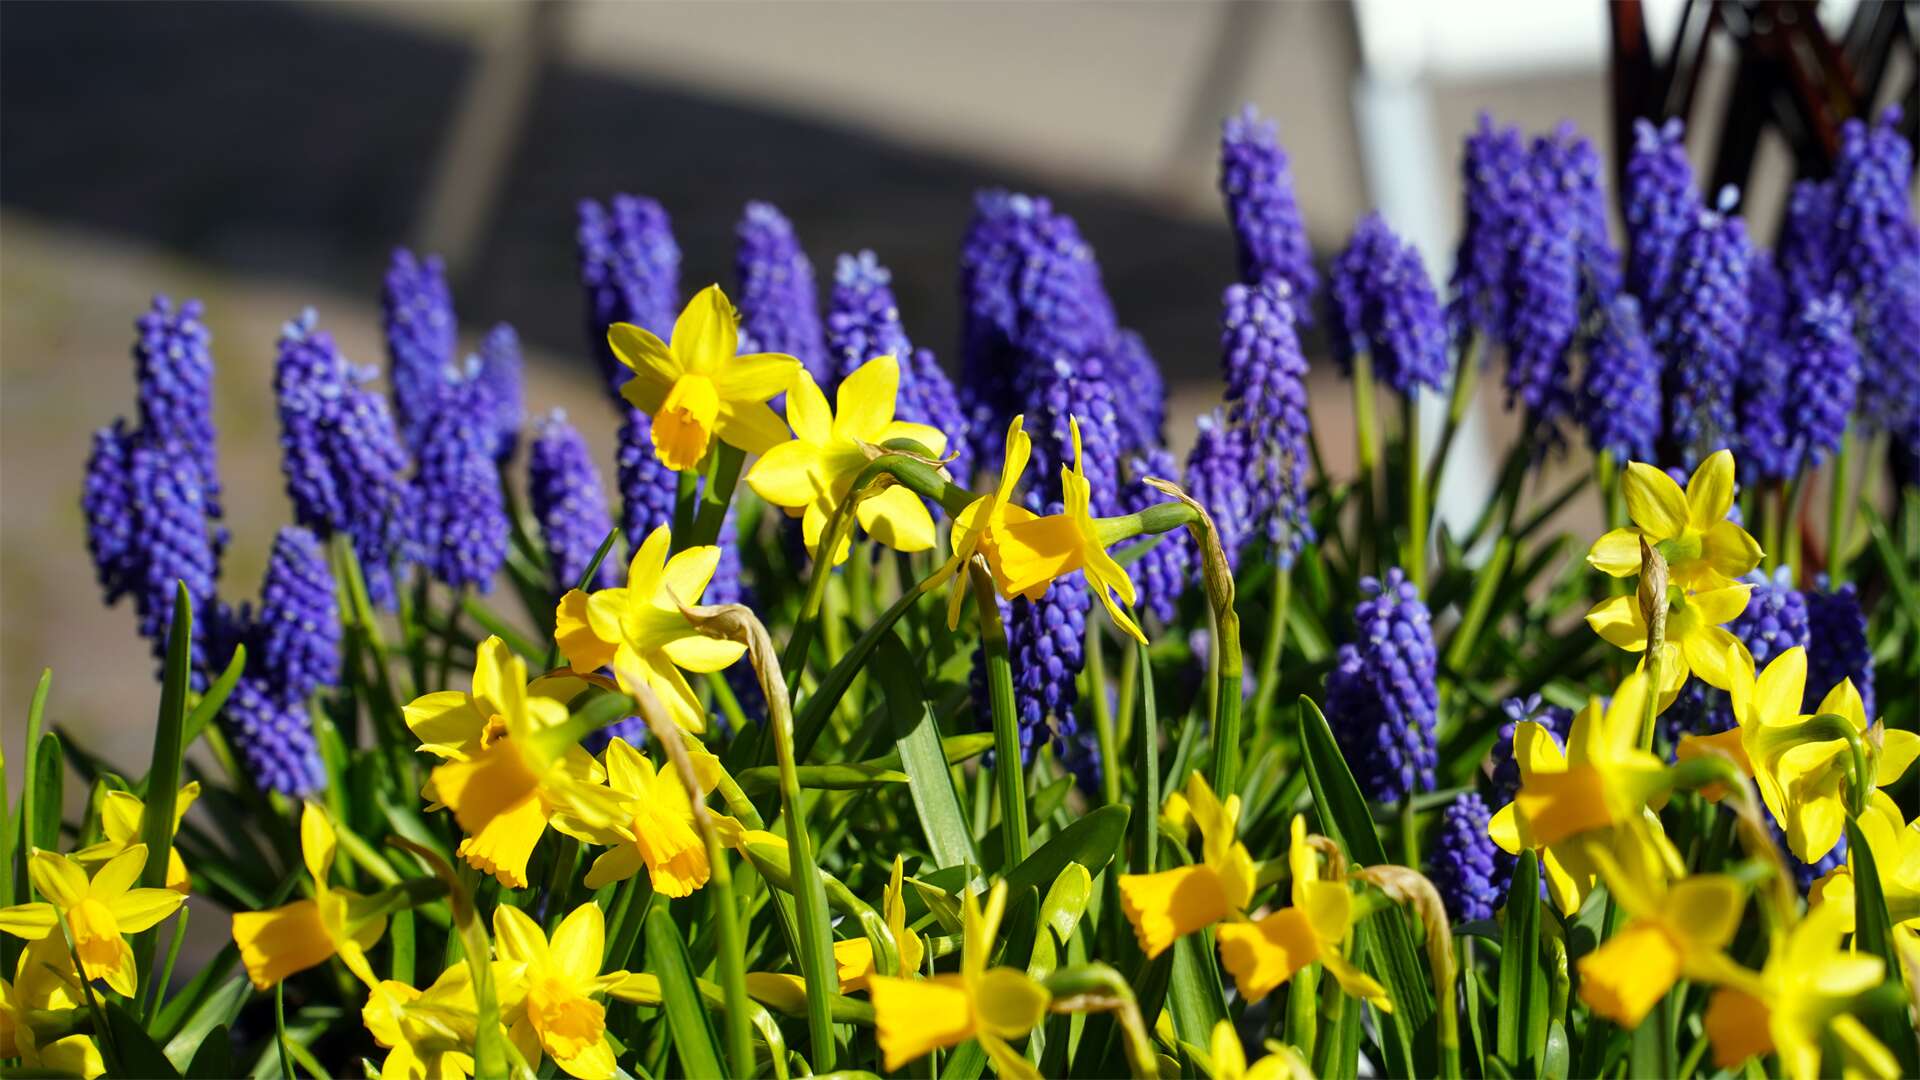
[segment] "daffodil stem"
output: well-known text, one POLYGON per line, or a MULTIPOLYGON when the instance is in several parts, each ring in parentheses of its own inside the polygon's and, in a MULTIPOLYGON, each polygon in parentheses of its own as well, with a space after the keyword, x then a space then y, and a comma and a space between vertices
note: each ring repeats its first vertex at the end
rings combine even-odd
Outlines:
POLYGON ((1803 540, 1800 524, 1806 487, 1805 483, 1806 477, 1803 471, 1794 477, 1788 484, 1782 524, 1784 533, 1782 546, 1784 550, 1781 564, 1790 567, 1797 580, 1803 574, 1802 558, 1803 540))
POLYGON ((699 471, 688 469, 678 471, 676 496, 672 532, 676 542, 673 546, 676 551, 683 549, 686 545, 683 538, 690 537, 695 522, 700 478, 699 471))
POLYGON ((1642 749, 1650 751, 1653 747, 1655 726, 1664 679, 1663 666, 1664 641, 1663 626, 1657 625, 1652 628, 1646 653, 1645 668, 1647 683, 1645 703, 1637 745, 1642 749))
POLYGON ((1101 770, 1102 799, 1107 806, 1120 802, 1119 774, 1116 768, 1118 743, 1113 710, 1109 707, 1105 659, 1102 649, 1099 619, 1087 619, 1084 648, 1088 689, 1095 726, 1095 735, 1101 770))
POLYGON ((1402 431, 1407 489, 1407 546, 1404 558, 1406 573, 1417 589, 1424 593, 1426 589, 1426 544, 1428 528, 1428 492, 1425 469, 1422 460, 1419 394, 1417 388, 1402 399, 1402 431))
POLYGON ((1379 544, 1372 534, 1376 518, 1375 505, 1378 493, 1376 470, 1378 463, 1378 450, 1374 382, 1370 356, 1363 353, 1353 358, 1351 387, 1354 406, 1357 482, 1360 498, 1360 539, 1362 544, 1373 547, 1377 555, 1379 544))
POLYGON ((1836 590, 1845 582, 1849 524, 1848 505, 1853 439, 1850 426, 1843 431, 1840 445, 1832 461, 1829 496, 1829 517, 1826 568, 1829 580, 1829 589, 1836 590))
POLYGON ((286 1027, 284 1001, 284 981, 275 984, 274 1010, 275 1020, 275 1036, 282 1076, 287 1080, 295 1080, 296 1075, 293 1068, 286 1027))
POLYGON ((1243 669, 1238 617, 1230 605, 1215 611, 1213 648, 1218 674, 1213 735, 1213 768, 1212 785, 1222 798, 1238 790, 1241 767, 1241 729, 1243 669))
POLYGON ((150 1026, 161 1005, 184 940, 190 908, 183 904, 177 911, 169 946, 163 960, 156 965, 149 965, 153 976, 149 978, 142 1013, 143 1023, 150 1026))
POLYGON ((1139 797, 1131 815, 1135 832, 1131 864, 1134 874, 1154 873, 1157 861, 1157 822, 1160 802, 1159 724, 1152 669, 1146 646, 1135 640, 1133 652, 1137 659, 1143 721, 1137 735, 1139 770, 1135 778, 1139 797))
POLYGON ((1291 588, 1291 568, 1275 564, 1272 569, 1272 587, 1266 631, 1260 656, 1252 715, 1254 729, 1258 733, 1267 731, 1271 706, 1277 691, 1278 669, 1286 637, 1291 588))
POLYGON ((713 544, 717 541, 744 464, 745 452, 729 443, 721 442, 716 445, 710 472, 703 487, 687 541, 677 547, 686 548, 713 544))
POLYGON ((1607 529, 1611 530, 1623 526, 1625 522, 1624 506, 1620 497, 1618 464, 1610 450, 1602 450, 1596 454, 1594 463, 1596 484, 1601 495, 1603 512, 1607 529))
POLYGON ((1444 467, 1457 434, 1474 399, 1484 339, 1482 335, 1474 334, 1463 345, 1458 356, 1450 395, 1448 411, 1434 455, 1427 467, 1425 485, 1430 492, 1437 492, 1444 475, 1444 467))
POLYGON ((968 567, 974 591, 986 668, 996 752, 995 773, 1000 795, 1004 869, 1010 871, 1025 860, 1028 853, 1028 825, 1022 756, 1013 694, 1008 646, 992 579, 977 562, 968 567))

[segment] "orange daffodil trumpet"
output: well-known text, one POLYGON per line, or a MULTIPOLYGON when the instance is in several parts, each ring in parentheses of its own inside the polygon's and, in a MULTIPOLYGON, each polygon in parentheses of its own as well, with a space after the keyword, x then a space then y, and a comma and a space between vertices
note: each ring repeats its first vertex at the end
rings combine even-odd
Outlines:
POLYGON ((1072 467, 1062 466, 1061 475, 1064 509, 1061 514, 1007 523, 997 545, 1005 578, 1005 594, 1037 599, 1053 581, 1076 570, 1083 571, 1087 587, 1102 602, 1114 624, 1144 645, 1147 640, 1138 626, 1120 605, 1134 606, 1137 596, 1129 574, 1105 551, 1108 543, 1090 512, 1091 488, 1083 469, 1082 443, 1077 419, 1069 418, 1075 457, 1072 467))
POLYGON ((608 342, 617 359, 635 373, 620 391, 625 399, 651 417, 655 455, 669 468, 680 472, 698 467, 715 438, 751 454, 760 454, 788 439, 787 430, 766 402, 788 388, 801 362, 785 354, 736 355, 738 344, 737 312, 716 284, 703 289, 691 299, 674 324, 669 343, 639 326, 618 322, 608 330, 608 342))
POLYGON ((378 984, 365 954, 384 934, 386 915, 357 916, 354 909, 367 899, 358 893, 330 885, 329 876, 337 844, 336 833, 324 810, 310 801, 304 806, 300 827, 302 854, 312 882, 314 896, 265 911, 236 913, 233 918, 233 936, 252 984, 259 989, 269 989, 291 975, 319 965, 336 954, 361 981, 370 987, 378 984))
POLYGON ((420 749, 443 759, 430 778, 426 795, 449 806, 467 836, 458 849, 470 864, 514 888, 526 888, 526 865, 536 843, 549 826, 587 842, 610 843, 627 838, 626 798, 605 786, 605 773, 588 752, 577 745, 561 742, 570 715, 566 701, 586 687, 576 678, 547 678, 528 686, 526 664, 494 635, 479 644, 471 692, 441 691, 415 700, 404 709, 407 725, 424 741, 420 749))
MULTIPOLYGON (((1695 472, 1685 491, 1659 468, 1639 462, 1629 464, 1623 485, 1633 526, 1614 530, 1598 539, 1588 554, 1589 564, 1611 576, 1625 578, 1641 572, 1643 542, 1657 550, 1667 566, 1665 638, 1659 659, 1663 696, 1675 693, 1690 673, 1723 690, 1732 688, 1734 664, 1753 665, 1744 645, 1722 626, 1745 610, 1751 587, 1733 580, 1757 566, 1762 552, 1752 537, 1726 517, 1732 505, 1735 467, 1732 454, 1724 449, 1710 456, 1695 472)), ((1641 598, 1629 593, 1604 600, 1588 613, 1587 622, 1605 641, 1630 652, 1647 652, 1651 632, 1641 598)))
MULTIPOLYGON (((670 766, 656 769, 652 762, 619 736, 610 740, 604 756, 611 788, 632 800, 631 838, 623 839, 596 858, 584 880, 589 889, 628 879, 645 867, 655 891, 670 898, 686 897, 706 884, 711 872, 707 849, 695 826, 692 797, 705 798, 705 791, 690 797, 676 769, 670 766)), ((709 786, 719 763, 689 739, 688 746, 703 785, 709 786)))
POLYGON ((1024 1036, 1045 1017, 1053 1001, 1047 990, 1024 972, 1008 967, 988 967, 989 958, 1005 908, 1007 892, 1005 881, 994 884, 983 909, 976 895, 968 893, 963 902, 964 931, 961 973, 926 979, 872 975, 867 980, 884 1067, 890 1072, 934 1050, 955 1046, 969 1039, 978 1040, 1000 1077, 1038 1078, 1038 1071, 1007 1042, 1024 1036))
POLYGON ((705 730, 705 711, 682 672, 709 673, 725 669, 740 658, 746 647, 737 642, 707 637, 694 628, 679 611, 679 604, 698 605, 720 560, 720 548, 710 545, 689 548, 669 557, 671 534, 667 525, 655 529, 631 556, 626 586, 599 590, 591 594, 572 589, 562 599, 557 610, 556 641, 574 672, 586 674, 611 666, 622 689, 632 692, 644 685, 663 702, 676 723, 689 732, 705 730))
POLYGON ((1346 992, 1391 1012, 1391 1004, 1383 987, 1349 963, 1341 949, 1353 926, 1352 895, 1346 880, 1322 878, 1318 850, 1308 837, 1304 817, 1293 818, 1289 862, 1293 875, 1292 906, 1250 922, 1245 913, 1255 890, 1255 872, 1249 852, 1235 837, 1240 808, 1239 796, 1231 794, 1223 803, 1198 772, 1191 773, 1184 794, 1169 796, 1169 818, 1189 814, 1203 836, 1202 862, 1147 875, 1123 875, 1118 879, 1123 911, 1133 926, 1142 949, 1149 957, 1159 956, 1180 937, 1217 923, 1221 960, 1248 1001, 1265 997, 1300 969, 1318 960, 1346 992))
POLYGON ((0 930, 33 942, 63 933, 77 955, 86 980, 103 980, 115 992, 128 997, 135 993, 136 967, 134 952, 123 936, 149 929, 173 913, 187 897, 172 888, 136 888, 149 853, 144 844, 132 844, 100 866, 91 879, 77 859, 49 851, 34 849, 28 864, 29 880, 46 900, 0 908, 0 930))
POLYGON ((478 1006, 467 961, 459 961, 446 968, 425 991, 395 980, 384 980, 371 989, 362 1011, 362 1021, 378 1046, 389 1050, 380 1070, 381 1080, 456 1080, 473 1075, 475 1065, 471 1050, 478 1028, 478 1006))
POLYGON ((598 905, 590 901, 573 910, 555 929, 551 940, 525 912, 505 904, 495 909, 494 924, 498 959, 494 969, 501 973, 501 1018, 516 1046, 528 1061, 537 1061, 542 1049, 569 1075, 586 1080, 604 1080, 616 1074, 615 1052, 606 1040, 606 1007, 600 999, 629 976, 625 970, 601 974, 605 941, 605 919, 598 905))
MULTIPOLYGON (((853 483, 885 442, 901 438, 917 442, 937 457, 946 453, 947 436, 934 427, 895 419, 900 372, 895 356, 880 356, 867 361, 843 380, 836 392, 837 409, 830 410, 824 394, 804 367, 795 371, 787 391, 786 414, 796 437, 767 449, 746 476, 747 485, 766 501, 802 518, 805 545, 817 555, 822 536, 837 509, 850 496, 853 483)), ((910 490, 896 484, 860 500, 855 510, 860 526, 880 543, 905 553, 932 549, 937 533, 925 503, 910 490)), ((851 539, 843 539, 831 558, 836 565, 847 557, 851 539)))
POLYGON ((1002 595, 1013 595, 1006 578, 999 545, 1009 526, 1032 521, 1038 516, 1014 500, 1014 492, 1031 456, 1031 438, 1023 431, 1024 415, 1015 417, 1008 428, 1000 474, 994 490, 968 504, 953 520, 950 531, 951 557, 939 569, 934 583, 952 577, 948 607, 948 630, 957 630, 968 587, 966 567, 976 555, 984 557, 1002 595))

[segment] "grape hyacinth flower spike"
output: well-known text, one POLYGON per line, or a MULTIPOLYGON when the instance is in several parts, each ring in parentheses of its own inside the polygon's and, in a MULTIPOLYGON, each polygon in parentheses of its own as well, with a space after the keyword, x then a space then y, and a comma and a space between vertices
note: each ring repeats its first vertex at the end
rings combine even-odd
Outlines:
POLYGON ((587 198, 578 203, 576 239, 579 275, 584 292, 586 337, 610 394, 617 404, 621 399, 621 388, 632 374, 616 358, 606 338, 613 323, 632 323, 664 338, 670 333, 680 304, 680 252, 667 213, 655 199, 623 194, 613 196, 605 205, 587 198))
POLYGON ((1288 156, 1279 143, 1275 124, 1249 104, 1224 122, 1221 137, 1219 185, 1235 235, 1241 281, 1249 286, 1275 280, 1286 283, 1285 296, 1300 324, 1312 324, 1312 298, 1319 283, 1296 194, 1288 156))
MULTIPOLYGON (((580 586, 582 577, 612 526, 599 474, 586 441, 568 421, 564 410, 555 409, 538 423, 528 456, 528 492, 531 511, 541 530, 549 565, 549 585, 556 595, 580 586)), ((601 563, 587 589, 612 587, 618 558, 611 555, 601 563)))

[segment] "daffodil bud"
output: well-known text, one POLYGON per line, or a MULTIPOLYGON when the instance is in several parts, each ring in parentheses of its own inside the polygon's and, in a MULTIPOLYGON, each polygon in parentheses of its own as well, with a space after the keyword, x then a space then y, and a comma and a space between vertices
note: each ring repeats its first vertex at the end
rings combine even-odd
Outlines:
POLYGON ((1668 590, 1669 575, 1667 561, 1658 548, 1642 537, 1640 541, 1641 565, 1637 596, 1649 633, 1649 642, 1660 643, 1665 641, 1667 616, 1669 607, 1668 590))

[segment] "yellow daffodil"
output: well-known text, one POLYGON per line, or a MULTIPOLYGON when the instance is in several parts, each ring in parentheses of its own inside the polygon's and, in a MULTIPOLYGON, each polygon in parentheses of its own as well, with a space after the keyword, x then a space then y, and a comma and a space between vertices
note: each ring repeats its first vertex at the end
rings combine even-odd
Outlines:
POLYGON ((1159 956, 1180 937, 1244 912, 1253 897, 1255 875, 1251 855, 1235 836, 1241 807, 1238 795, 1229 795, 1223 803, 1198 771, 1190 773, 1184 796, 1177 792, 1168 799, 1169 816, 1178 819, 1188 817, 1200 828, 1203 844, 1202 862, 1145 875, 1123 874, 1118 881, 1123 911, 1133 926, 1141 948, 1149 958, 1159 956))
POLYGON ((0 909, 0 930, 32 941, 59 934, 57 928, 63 923, 88 981, 101 979, 118 994, 133 996, 136 978, 135 957, 123 935, 146 931, 173 913, 187 897, 174 889, 136 887, 149 852, 144 844, 133 844, 101 865, 90 880, 83 866, 72 857, 37 849, 32 852, 28 867, 31 884, 46 900, 0 909))
POLYGON ((659 460, 677 472, 697 467, 715 438, 757 455, 788 439, 787 429, 765 402, 786 389, 801 364, 792 356, 771 353, 736 356, 738 345, 737 313, 716 284, 696 293, 676 321, 668 343, 641 327, 618 322, 608 330, 608 342, 616 357, 635 374, 622 388, 623 398, 652 417, 653 446, 659 460))
MULTIPOLYGON (((1806 723, 1813 718, 1801 714, 1807 667, 1805 648, 1795 647, 1779 654, 1758 677, 1735 663, 1731 699, 1737 727, 1714 735, 1684 737, 1677 753, 1683 761, 1711 748, 1727 753, 1754 779, 1768 808, 1787 835, 1789 849, 1804 862, 1815 863, 1835 848, 1843 832, 1851 754, 1845 738, 1822 738, 1808 732, 1806 723)), ((1920 753, 1920 736, 1868 722, 1863 701, 1850 680, 1842 680, 1820 702, 1816 714, 1839 716, 1870 749, 1870 784, 1878 789, 1898 781, 1920 753)))
MULTIPOLYGON (((888 885, 885 890, 882 914, 893 936, 898 950, 900 976, 911 976, 917 972, 924 954, 924 944, 906 923, 903 884, 903 858, 895 856, 888 885)), ((867 988, 870 978, 877 974, 871 942, 865 936, 836 942, 833 947, 841 990, 847 993, 867 988)))
POLYGON ((868 982, 878 1040, 886 1070, 891 1072, 932 1051, 977 1039, 1001 1078, 1037 1078, 1038 1072, 1008 1041, 1022 1038, 1045 1017, 1052 1003, 1048 991, 1022 971, 1007 967, 988 968, 989 958, 1006 903, 1006 884, 996 882, 983 908, 971 892, 963 900, 964 935, 961 973, 924 979, 873 975, 868 982))
MULTIPOLYGON (((797 370, 787 394, 786 413, 796 438, 768 449, 747 474, 746 483, 765 500, 803 518, 804 542, 817 556, 822 534, 857 478, 886 441, 905 438, 919 443, 937 457, 945 453, 947 436, 932 426, 895 420, 899 365, 892 355, 869 359, 840 383, 836 409, 830 411, 825 396, 805 369, 797 370)), ((905 553, 933 548, 936 530, 925 503, 909 489, 895 485, 861 500, 854 511, 861 528, 881 543, 905 553)), ((844 540, 832 557, 836 564, 846 559, 850 544, 844 540)))
POLYGON ((1384 986, 1351 964, 1342 951, 1354 924, 1351 888, 1345 880, 1322 878, 1319 852, 1308 837, 1304 815, 1294 815, 1289 856, 1293 905, 1251 922, 1237 921, 1223 924, 1218 931, 1220 958, 1248 1002, 1259 1000, 1290 979, 1301 968, 1318 961, 1348 995, 1368 1001, 1384 1013, 1393 1009, 1384 986))
MULTIPOLYGON (((1751 589, 1749 584, 1730 584, 1705 591, 1688 593, 1675 586, 1668 587, 1669 607, 1661 661, 1662 695, 1675 694, 1690 674, 1719 689, 1729 690, 1736 676, 1735 669, 1743 664, 1750 673, 1753 664, 1747 647, 1722 626, 1745 610, 1751 589)), ((1637 596, 1628 593, 1602 601, 1585 617, 1591 628, 1610 644, 1630 652, 1644 653, 1648 647, 1649 629, 1637 596)))
POLYGON ((474 1061, 471 1050, 477 1029, 477 1006, 468 964, 463 961, 451 965, 424 991, 396 980, 383 980, 371 989, 362 1013, 362 1021, 378 1046, 389 1050, 380 1070, 380 1080, 460 1080, 473 1075, 474 1061))
POLYGON ((1551 898, 1564 915, 1572 916, 1593 886, 1595 870, 1579 838, 1587 834, 1626 826, 1622 840, 1647 841, 1648 833, 1646 803, 1663 789, 1665 766, 1661 760, 1635 744, 1646 704, 1646 674, 1637 671, 1625 678, 1605 707, 1596 697, 1573 720, 1564 755, 1544 726, 1528 721, 1515 725, 1514 754, 1522 779, 1514 800, 1494 813, 1488 834, 1506 852, 1538 851, 1551 898))
POLYGON ((665 704, 678 726, 697 733, 705 729, 705 713, 681 670, 708 673, 722 670, 741 658, 745 645, 704 636, 685 620, 676 602, 698 605, 720 559, 719 548, 710 545, 686 549, 668 558, 671 542, 670 528, 661 525, 648 536, 631 558, 626 586, 587 594, 576 590, 567 593, 558 607, 556 640, 574 672, 589 673, 610 665, 625 690, 646 686, 665 704))
MULTIPOLYGON (((645 867, 654 890, 665 897, 682 898, 701 888, 709 880, 710 870, 707 848, 695 828, 693 805, 677 770, 670 765, 657 769, 651 761, 619 737, 610 740, 604 756, 611 788, 629 798, 633 814, 629 830, 632 838, 620 840, 597 858, 584 879, 589 889, 628 879, 645 867)), ((709 789, 719 763, 689 738, 688 751, 693 754, 696 774, 705 769, 709 775, 697 777, 709 789)))
POLYGON ((1016 416, 1008 428, 1000 476, 994 491, 968 504, 953 520, 951 528, 951 556, 938 572, 938 580, 953 579, 949 594, 948 623, 950 630, 956 630, 968 586, 967 566, 975 555, 984 556, 1002 595, 1010 595, 999 546, 1000 539, 1010 525, 1033 521, 1038 516, 1014 500, 1014 490, 1031 456, 1031 441, 1023 429, 1024 416, 1016 416))
MULTIPOLYGON (((1893 924, 1908 931, 1920 931, 1920 818, 1903 823, 1900 808, 1883 790, 1870 793, 1866 808, 1856 822, 1875 863, 1883 896, 1893 924)), ((1850 849, 1847 861, 1815 882, 1809 892, 1809 905, 1834 905, 1845 914, 1844 927, 1851 934, 1854 926, 1853 878, 1857 861, 1850 849)))
POLYGON ((1083 570, 1087 586, 1101 602, 1116 625, 1143 644, 1147 642, 1139 627, 1120 605, 1133 606, 1137 594, 1128 573, 1106 552, 1107 544, 1090 512, 1091 486, 1083 471, 1082 442, 1076 418, 1070 418, 1075 463, 1061 470, 1064 513, 1006 525, 998 544, 1008 594, 1037 599, 1053 581, 1076 570, 1083 570))
POLYGON ((233 918, 233 935, 250 978, 256 988, 266 990, 293 974, 318 965, 337 954, 356 976, 370 987, 378 983, 364 953, 380 939, 386 924, 385 914, 362 915, 356 911, 367 898, 350 890, 331 886, 328 879, 338 841, 332 824, 318 804, 308 802, 303 809, 300 831, 303 857, 313 885, 314 896, 262 912, 237 912, 233 918))
POLYGON ((1632 919, 1578 963, 1581 999, 1597 1013, 1629 1031, 1639 1025, 1646 1014, 1681 978, 1716 984, 1741 976, 1741 969, 1724 953, 1740 924, 1746 896, 1745 886, 1729 875, 1703 874, 1671 882, 1665 858, 1635 846, 1620 846, 1621 859, 1602 847, 1591 850, 1613 896, 1632 919))
POLYGON ((1703 1017, 1717 1067, 1730 1070, 1752 1056, 1772 1052, 1779 1054, 1783 1074, 1793 1080, 1811 1080, 1823 1076, 1870 1076, 1890 1080, 1901 1073, 1894 1055, 1849 1011, 1854 997, 1880 984, 1886 971, 1881 957, 1843 949, 1844 913, 1834 906, 1816 906, 1785 936, 1776 936, 1762 972, 1716 990, 1703 1017), (1829 1062, 1823 1071, 1820 1045, 1830 1033, 1847 1059, 1844 1070, 1841 1062, 1829 1062))
MULTIPOLYGON (((447 804, 468 836, 457 850, 472 865, 514 888, 527 887, 526 868, 531 852, 549 825, 584 842, 608 843, 627 838, 625 798, 604 785, 605 773, 589 753, 574 743, 556 742, 556 731, 570 718, 565 700, 528 688, 526 664, 494 635, 478 645, 471 693, 447 691, 424 696, 406 707, 406 723, 423 742, 421 750, 444 759, 430 776, 429 796, 447 804)), ((575 680, 561 678, 550 685, 554 694, 585 688, 575 680)))
POLYGON ((79 1033, 45 1040, 33 1030, 31 1015, 85 1009, 87 1003, 74 972, 66 941, 61 934, 48 934, 29 944, 20 954, 11 983, 0 976, 0 1059, 18 1058, 23 1071, 82 1077, 91 1080, 105 1073, 104 1060, 92 1037, 79 1033))
POLYGON ((1249 1065, 1244 1050, 1231 1021, 1222 1019, 1215 1024, 1210 1037, 1211 1080, 1313 1080, 1312 1070, 1297 1048, 1272 1040, 1266 1042, 1267 1055, 1249 1065))
MULTIPOLYGON (((139 841, 144 819, 144 802, 137 796, 127 791, 113 791, 108 793, 101 807, 101 824, 105 839, 74 853, 75 859, 88 866, 106 861, 139 841)), ((190 879, 177 846, 170 849, 166 886, 184 894, 189 893, 190 879)), ((200 784, 195 780, 181 788, 176 799, 174 827, 176 834, 185 815, 200 793, 200 784)))
POLYGON ((600 974, 605 944, 604 915, 590 900, 561 920, 550 941, 537 924, 521 910, 503 904, 494 911, 494 924, 501 977, 501 1018, 530 1061, 538 1055, 525 1049, 537 1044, 569 1075, 586 1080, 602 1080, 616 1073, 614 1050, 606 1041, 605 1006, 597 999, 628 977, 625 971, 600 974))
POLYGON ((1708 457, 1695 471, 1684 492, 1674 480, 1658 467, 1636 462, 1628 465, 1622 485, 1632 526, 1611 531, 1595 542, 1587 557, 1591 566, 1620 579, 1638 574, 1641 564, 1640 540, 1658 548, 1667 561, 1671 582, 1685 591, 1712 591, 1725 587, 1757 566, 1763 554, 1754 538, 1727 517, 1734 498, 1735 462, 1730 451, 1721 450, 1708 457))

